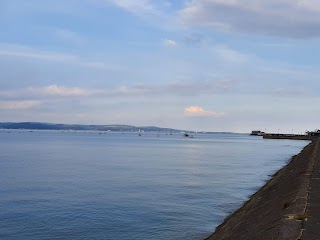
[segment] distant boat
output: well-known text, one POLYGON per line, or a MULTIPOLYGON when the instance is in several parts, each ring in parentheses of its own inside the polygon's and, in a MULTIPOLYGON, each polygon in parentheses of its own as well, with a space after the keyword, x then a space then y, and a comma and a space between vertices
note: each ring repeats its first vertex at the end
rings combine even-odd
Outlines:
POLYGON ((194 135, 186 133, 184 133, 183 136, 186 137, 190 138, 194 138, 194 135))

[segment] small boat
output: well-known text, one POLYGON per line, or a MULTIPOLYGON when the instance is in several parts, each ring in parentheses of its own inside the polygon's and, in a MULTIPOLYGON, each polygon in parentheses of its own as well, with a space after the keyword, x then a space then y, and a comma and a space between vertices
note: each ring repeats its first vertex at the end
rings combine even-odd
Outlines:
POLYGON ((194 138, 194 135, 186 133, 185 132, 183 136, 186 137, 190 138, 194 138))

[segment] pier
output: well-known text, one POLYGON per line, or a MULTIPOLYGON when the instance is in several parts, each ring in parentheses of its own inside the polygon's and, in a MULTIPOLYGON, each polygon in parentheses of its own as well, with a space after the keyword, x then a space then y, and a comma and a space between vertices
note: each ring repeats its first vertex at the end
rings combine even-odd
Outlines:
POLYGON ((279 134, 267 133, 263 133, 265 134, 261 135, 263 138, 268 139, 281 139, 298 140, 309 140, 311 141, 315 139, 317 137, 308 135, 294 134, 279 134))

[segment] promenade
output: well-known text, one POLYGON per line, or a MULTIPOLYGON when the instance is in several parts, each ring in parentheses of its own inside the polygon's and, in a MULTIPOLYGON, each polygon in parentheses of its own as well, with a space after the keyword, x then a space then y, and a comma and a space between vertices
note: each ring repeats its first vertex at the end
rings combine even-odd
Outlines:
POLYGON ((298 155, 292 157, 289 163, 279 171, 239 209, 226 218, 224 222, 216 228, 215 232, 206 239, 213 240, 232 240, 236 239, 243 240, 310 240, 320 240, 320 139, 314 139, 311 143, 304 148, 298 155))
POLYGON ((306 210, 306 219, 303 223, 303 229, 302 240, 320 240, 320 139, 318 142, 316 152, 313 169, 312 173, 310 177, 310 184, 306 210))

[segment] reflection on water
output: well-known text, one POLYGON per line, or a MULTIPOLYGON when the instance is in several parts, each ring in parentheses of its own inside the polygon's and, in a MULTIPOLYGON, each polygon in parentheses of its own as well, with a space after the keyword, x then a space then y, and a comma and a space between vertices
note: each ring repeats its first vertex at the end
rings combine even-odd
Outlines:
POLYGON ((267 140, 240 134, 199 134, 192 138, 185 138, 179 134, 170 135, 150 133, 144 133, 140 136, 135 133, 113 133, 101 134, 97 133, 41 131, 26 132, 12 131, 0 131, 0 239, 7 239, 135 239, 202 239, 210 234, 226 215, 238 207, 278 169, 282 167, 291 156, 297 153, 308 143, 304 141, 274 140, 267 140))

